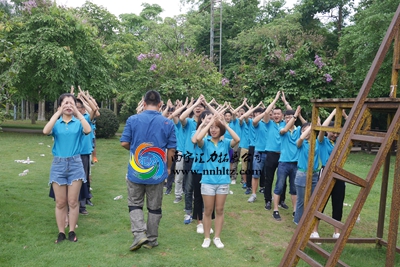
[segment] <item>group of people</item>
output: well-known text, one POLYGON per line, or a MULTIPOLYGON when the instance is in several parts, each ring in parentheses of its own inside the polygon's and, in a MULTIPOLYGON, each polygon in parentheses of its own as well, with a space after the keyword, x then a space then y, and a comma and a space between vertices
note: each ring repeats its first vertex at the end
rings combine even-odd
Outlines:
MULTIPOLYGON (((128 189, 128 201, 134 241, 130 249, 137 250, 142 246, 150 248, 158 245, 158 226, 161 215, 162 186, 166 187, 165 194, 170 194, 175 181, 175 203, 180 203, 183 199, 185 208, 184 223, 189 224, 193 220, 197 221, 196 232, 205 235, 202 247, 207 248, 211 243, 210 235, 214 233, 213 242, 217 248, 224 248, 221 238, 224 219, 224 207, 230 184, 236 184, 238 174, 246 194, 250 194, 249 203, 256 201, 259 185, 264 195, 266 210, 273 210, 272 215, 275 220, 280 221, 279 207, 288 209, 285 200, 286 181, 289 180, 289 191, 293 208, 294 223, 298 224, 303 212, 309 145, 311 126, 301 115, 301 106, 293 111, 283 92, 278 92, 272 102, 266 108, 261 101, 257 106, 249 106, 246 99, 235 109, 228 103, 219 104, 214 98, 208 102, 202 94, 196 99, 182 101, 178 100, 173 104, 169 99, 164 106, 158 93, 151 90, 138 104, 137 113, 128 119, 120 141, 123 147, 129 150, 131 154, 127 175, 128 189), (152 173, 154 167, 158 166, 157 154, 150 152, 153 147, 166 152, 164 160, 165 170, 155 180, 143 178, 144 173, 152 173), (143 207, 145 194, 147 198, 148 219, 146 225, 144 221, 143 207), (147 193, 156 184, 157 206, 150 205, 155 197, 155 193, 147 193), (140 185, 140 192, 129 190, 134 185, 140 185), (277 103, 280 98, 286 110, 282 110, 277 103), (149 101, 149 94, 154 95, 155 102, 149 101), (276 187, 272 187, 276 172, 276 187), (296 126, 297 119, 301 119, 301 125, 296 126), (215 219, 214 231, 212 227, 212 219, 215 219)), ((319 132, 315 153, 313 183, 314 188, 334 146, 338 134, 331 132, 319 132)), ((338 190, 333 190, 333 217, 337 220, 341 220, 345 186, 337 183, 338 190)), ((335 109, 323 124, 328 126, 335 114, 335 109)), ((311 237, 318 237, 317 225, 311 237)), ((338 238, 340 234, 336 228, 333 237, 338 238)))
MULTIPOLYGON (((289 189, 293 210, 293 222, 298 225, 303 212, 311 126, 301 115, 301 106, 293 110, 282 92, 277 92, 275 98, 266 108, 262 102, 254 106, 248 104, 246 99, 235 109, 227 102, 220 104, 214 99, 208 102, 202 94, 196 99, 177 100, 174 104, 169 100, 164 106, 159 92, 152 90, 146 93, 142 100, 138 103, 137 114, 128 118, 120 140, 121 146, 130 152, 126 178, 128 193, 128 205, 132 231, 134 238, 130 250, 134 251, 142 247, 151 248, 158 246, 158 229, 162 214, 163 187, 167 187, 165 193, 169 195, 175 182, 175 204, 184 200, 185 205, 184 224, 190 224, 193 219, 197 221, 196 232, 204 235, 202 247, 207 249, 211 244, 211 234, 214 234, 213 243, 218 248, 224 248, 221 237, 224 220, 224 208, 230 185, 235 184, 238 176, 248 197, 248 203, 256 202, 258 188, 263 192, 266 210, 272 210, 272 215, 275 220, 280 221, 279 207, 288 209, 285 200, 286 183, 289 179, 289 189), (148 213, 146 221, 143 209, 145 202, 148 213), (277 102, 281 99, 285 110, 281 109, 277 102), (301 120, 301 125, 296 125, 297 118, 301 120), (277 178, 273 188, 275 173, 277 178)), ((85 119, 76 107, 74 95, 64 93, 59 100, 59 109, 42 131, 46 134, 51 134, 56 138, 53 149, 54 159, 50 175, 50 182, 56 194, 56 217, 59 230, 58 242, 65 240, 64 219, 69 208, 70 241, 77 241, 74 229, 79 211, 77 202, 81 185, 88 180, 82 172, 81 161, 80 142, 69 142, 83 139, 90 131, 90 119, 85 119), (69 173, 60 175, 60 163, 66 166, 77 164, 76 171, 69 168, 69 173), (74 134, 64 134, 72 130, 74 134)), ((316 141, 312 185, 313 190, 336 142, 337 133, 320 131, 316 141)), ((345 193, 345 184, 337 182, 332 192, 332 200, 333 218, 340 221, 345 193)), ((328 126, 336 114, 335 109, 321 125, 328 126)), ((310 237, 318 237, 318 224, 310 237)), ((338 238, 341 234, 336 228, 333 237, 338 238)))
POLYGON ((94 119, 100 115, 98 106, 95 100, 88 93, 83 91, 79 88, 79 92, 76 98, 74 94, 74 88, 71 86, 71 92, 62 94, 57 101, 58 105, 57 111, 45 126, 43 130, 43 134, 53 136, 54 140, 52 151, 53 159, 50 171, 50 177, 49 181, 50 189, 50 197, 54 198, 56 204, 55 211, 56 220, 59 233, 55 243, 59 243, 67 239, 65 230, 69 225, 68 239, 74 243, 78 240, 75 231, 77 224, 79 214, 87 215, 86 204, 92 206, 90 188, 91 175, 90 171, 91 161, 90 157, 95 148, 95 138, 94 134, 95 126, 94 119))

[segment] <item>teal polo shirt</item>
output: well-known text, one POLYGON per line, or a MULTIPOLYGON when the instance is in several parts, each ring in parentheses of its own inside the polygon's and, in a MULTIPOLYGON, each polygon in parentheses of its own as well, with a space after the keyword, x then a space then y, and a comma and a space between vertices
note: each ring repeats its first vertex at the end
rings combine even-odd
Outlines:
POLYGON ((319 152, 322 166, 325 166, 333 150, 335 143, 336 142, 331 142, 325 135, 324 138, 321 143, 318 140, 319 146, 319 152))
MULTIPOLYGON (((87 155, 92 153, 93 149, 93 141, 94 135, 92 135, 93 130, 92 130, 90 134, 84 135, 81 140, 81 150, 80 154, 83 155, 87 155)), ((86 113, 83 115, 86 121, 88 122, 92 129, 92 123, 90 120, 90 115, 87 113, 86 113)))
MULTIPOLYGON (((240 129, 240 126, 239 119, 237 118, 234 120, 233 120, 228 124, 231 129, 232 129, 239 137, 241 133, 240 129)), ((229 139, 233 139, 231 135, 227 130, 224 135, 224 137, 229 139)))
POLYGON ((252 123, 254 130, 254 143, 255 151, 264 152, 267 141, 267 132, 266 123, 262 120, 260 120, 256 127, 252 123))
MULTIPOLYGON (((304 172, 307 171, 308 164, 309 146, 310 148, 308 140, 304 140, 301 147, 297 149, 299 150, 298 164, 297 165, 299 170, 304 171, 304 172)), ((318 154, 319 145, 317 141, 316 144, 314 154, 314 171, 317 171, 319 168, 319 152, 318 154)))
POLYGON ((194 145, 191 141, 191 136, 192 132, 196 130, 197 124, 197 122, 192 118, 187 118, 186 120, 186 124, 183 128, 184 149, 183 154, 184 157, 192 158, 193 160, 194 156, 194 145))
POLYGON ((230 184, 230 169, 229 152, 231 139, 224 138, 216 144, 212 142, 211 138, 204 138, 203 141, 204 141, 203 146, 201 149, 204 154, 205 163, 203 163, 203 167, 201 183, 210 184, 230 184))
POLYGON ((80 121, 76 118, 72 117, 71 121, 67 123, 63 121, 62 116, 56 121, 51 134, 54 138, 54 142, 52 150, 53 155, 59 157, 65 158, 70 157, 81 154, 81 144, 83 136, 85 135, 83 131, 83 127, 80 121))
POLYGON ((248 149, 249 147, 250 142, 249 125, 250 121, 246 123, 246 122, 247 121, 243 120, 241 125, 240 126, 240 138, 239 147, 242 148, 248 149))
POLYGON ((298 160, 298 156, 297 141, 300 137, 301 133, 301 128, 302 127, 298 126, 293 129, 295 130, 290 130, 281 136, 281 154, 279 160, 279 162, 297 162, 298 160))
POLYGON ((265 151, 278 152, 282 151, 281 150, 281 140, 280 129, 285 127, 286 123, 282 121, 278 123, 272 120, 269 120, 267 124, 266 122, 266 127, 267 131, 265 151))

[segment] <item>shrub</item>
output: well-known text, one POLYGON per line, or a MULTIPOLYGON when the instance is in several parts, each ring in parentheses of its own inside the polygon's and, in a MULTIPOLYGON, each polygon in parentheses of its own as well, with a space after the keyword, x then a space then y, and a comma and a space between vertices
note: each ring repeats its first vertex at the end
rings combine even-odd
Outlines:
POLYGON ((114 136, 117 131, 119 127, 119 122, 116 115, 110 110, 108 109, 102 108, 98 111, 100 112, 100 116, 96 118, 96 138, 109 138, 114 136))

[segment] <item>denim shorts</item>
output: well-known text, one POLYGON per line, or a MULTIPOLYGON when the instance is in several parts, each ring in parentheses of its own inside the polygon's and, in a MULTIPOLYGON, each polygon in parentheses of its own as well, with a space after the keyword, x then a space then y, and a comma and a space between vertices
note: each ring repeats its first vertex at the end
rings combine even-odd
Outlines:
POLYGON ((75 155, 75 156, 64 158, 55 156, 52 163, 50 172, 50 176, 49 185, 50 185, 54 182, 60 185, 72 185, 72 181, 81 180, 84 184, 86 181, 86 177, 80 155, 75 155))
POLYGON ((204 195, 211 196, 220 195, 229 194, 229 184, 206 184, 202 183, 201 186, 201 194, 204 195))

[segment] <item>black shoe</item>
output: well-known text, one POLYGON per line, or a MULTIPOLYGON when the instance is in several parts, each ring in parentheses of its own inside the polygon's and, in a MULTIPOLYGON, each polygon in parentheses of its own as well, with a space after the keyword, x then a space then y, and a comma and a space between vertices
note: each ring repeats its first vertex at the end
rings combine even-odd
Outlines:
POLYGON ((295 212, 293 212, 292 215, 293 218, 295 216, 295 212))
POLYGON ((79 213, 83 215, 88 215, 88 212, 85 208, 85 210, 81 210, 79 213))
POLYGON ((279 211, 274 211, 272 216, 273 216, 274 219, 278 221, 281 221, 281 217, 280 216, 279 211))
POLYGON ((73 242, 77 242, 78 240, 74 231, 70 231, 72 232, 69 232, 69 236, 68 237, 69 241, 73 242))
POLYGON ((167 188, 164 194, 167 195, 169 195, 171 193, 171 189, 167 188))
POLYGON ((66 237, 65 233, 61 233, 61 231, 58 235, 57 240, 55 242, 56 244, 60 243, 66 239, 66 237))
POLYGON ((260 193, 264 193, 264 189, 265 191, 264 187, 260 188, 259 191, 260 193))
POLYGON ((280 207, 286 210, 289 209, 289 208, 284 201, 281 201, 278 205, 278 207, 280 207))
POLYGON ((251 188, 247 188, 245 192, 246 196, 247 195, 252 193, 252 189, 251 188))
POLYGON ((87 199, 86 202, 86 204, 90 206, 94 206, 94 204, 89 200, 91 199, 87 199))
POLYGON ((266 202, 265 209, 267 210, 271 210, 271 201, 267 201, 269 202, 266 202))

